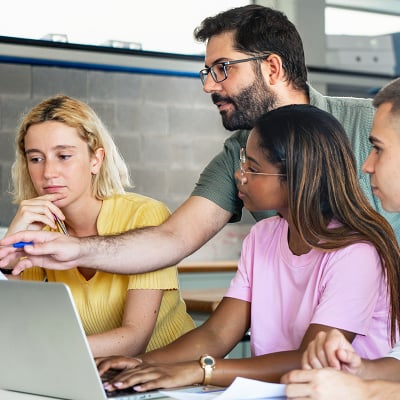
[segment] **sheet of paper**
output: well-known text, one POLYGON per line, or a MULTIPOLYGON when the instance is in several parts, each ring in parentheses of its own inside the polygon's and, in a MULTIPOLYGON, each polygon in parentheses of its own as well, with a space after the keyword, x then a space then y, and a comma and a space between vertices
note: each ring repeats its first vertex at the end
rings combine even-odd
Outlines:
POLYGON ((195 388, 189 388, 187 389, 183 388, 175 390, 171 390, 169 389, 164 391, 160 390, 161 393, 165 396, 176 399, 188 400, 209 399, 213 399, 217 398, 217 395, 224 392, 224 389, 216 389, 212 388, 209 390, 203 390, 204 386, 199 386, 195 388))
POLYGON ((7 278, 0 270, 0 280, 7 280, 7 278))
POLYGON ((222 392, 209 392, 203 391, 200 393, 188 393, 181 390, 173 391, 169 391, 161 392, 166 396, 181 400, 211 399, 220 400, 231 400, 270 399, 286 399, 285 392, 285 386, 287 385, 281 384, 271 383, 255 380, 239 377, 237 377, 231 385, 222 392))
POLYGON ((286 398, 285 393, 285 389, 286 385, 266 382, 255 380, 239 377, 237 377, 234 381, 223 393, 216 397, 218 400, 239 399, 243 400, 248 399, 257 399, 286 398))

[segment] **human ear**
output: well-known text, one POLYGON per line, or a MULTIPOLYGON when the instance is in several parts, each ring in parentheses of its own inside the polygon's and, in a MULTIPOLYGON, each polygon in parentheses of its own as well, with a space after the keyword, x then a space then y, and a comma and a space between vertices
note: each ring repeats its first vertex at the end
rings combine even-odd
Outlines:
POLYGON ((281 58, 279 55, 275 54, 271 54, 263 63, 263 68, 264 74, 267 74, 269 82, 271 85, 276 84, 280 81, 284 79, 284 75, 285 75, 283 67, 283 63, 281 58))
POLYGON ((101 148, 96 149, 93 156, 92 155, 91 164, 91 173, 94 175, 96 175, 100 170, 103 160, 104 160, 105 152, 103 147, 99 147, 101 148))

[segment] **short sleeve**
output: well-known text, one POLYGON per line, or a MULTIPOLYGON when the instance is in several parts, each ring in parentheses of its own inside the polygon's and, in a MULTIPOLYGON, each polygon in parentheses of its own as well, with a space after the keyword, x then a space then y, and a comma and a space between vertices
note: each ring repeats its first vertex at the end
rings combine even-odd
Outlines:
POLYGON ((237 271, 231 281, 229 289, 227 291, 225 296, 234 298, 250 302, 252 301, 252 292, 253 268, 254 246, 253 247, 254 235, 254 230, 253 228, 245 238, 243 242, 242 249, 237 271))
POLYGON ((236 222, 241 220, 243 204, 237 195, 237 189, 234 175, 239 166, 239 158, 240 148, 246 145, 248 131, 238 131, 225 141, 223 150, 219 154, 215 156, 202 172, 198 181, 191 195, 204 197, 215 203, 224 209, 233 214, 230 222, 236 222))
POLYGON ((385 294, 386 290, 385 280, 379 256, 374 247, 366 242, 349 246, 333 253, 331 257, 325 258, 327 263, 321 278, 319 301, 311 322, 328 326, 332 326, 363 335, 367 334, 373 318, 377 318, 379 312, 383 318, 388 312, 385 294))
POLYGON ((176 265, 171 267, 165 268, 151 272, 140 274, 131 275, 129 279, 128 289, 150 289, 171 290, 175 290, 179 289, 178 275, 176 265))
MULTIPOLYGON (((151 198, 133 193, 128 193, 122 196, 115 196, 115 198, 103 203, 103 208, 98 219, 98 229, 100 234, 105 234, 116 233, 139 228, 159 225, 169 218, 170 213, 167 207, 161 202, 151 198)), ((127 289, 153 289, 170 290, 178 289, 179 285, 176 266, 172 266, 167 268, 145 273, 130 275, 127 289)))
POLYGON ((98 235, 105 235, 116 234, 130 230, 150 226, 158 226, 168 219, 170 215, 168 208, 161 202, 135 193, 128 193, 122 196, 117 196, 103 201, 103 205, 97 221, 98 235))

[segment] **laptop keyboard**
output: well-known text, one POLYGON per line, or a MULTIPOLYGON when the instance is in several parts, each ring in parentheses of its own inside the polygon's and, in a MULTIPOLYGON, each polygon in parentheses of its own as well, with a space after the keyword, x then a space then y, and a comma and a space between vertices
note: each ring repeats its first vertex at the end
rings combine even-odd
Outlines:
POLYGON ((137 392, 132 388, 127 388, 125 389, 121 389, 111 392, 106 391, 106 394, 107 398, 120 398, 129 400, 129 397, 132 396, 132 399, 138 399, 136 398, 138 397, 133 395, 139 393, 137 392))
MULTIPOLYGON (((156 390, 152 391, 144 392, 138 392, 132 387, 124 389, 119 389, 111 392, 105 391, 107 398, 114 399, 133 400, 137 400, 141 398, 145 399, 146 398, 150 398, 152 392, 156 392, 156 390), (139 395, 142 394, 142 396, 139 395)), ((118 374, 121 371, 110 369, 103 374, 101 378, 102 382, 108 381, 118 374)))

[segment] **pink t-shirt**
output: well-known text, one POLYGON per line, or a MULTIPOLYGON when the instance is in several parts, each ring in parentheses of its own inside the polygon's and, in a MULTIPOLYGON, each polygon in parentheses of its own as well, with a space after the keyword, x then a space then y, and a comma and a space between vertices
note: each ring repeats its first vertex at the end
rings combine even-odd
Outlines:
POLYGON ((272 217, 261 221, 254 225, 244 241, 238 269, 225 296, 251 302, 251 349, 253 356, 298 349, 308 326, 312 323, 330 326, 357 333, 352 345, 361 357, 372 359, 383 356, 390 350, 388 308, 385 280, 378 254, 374 246, 368 243, 360 243, 332 252, 324 252, 313 249, 308 253, 300 256, 293 255, 287 243, 288 226, 284 218, 272 217))

